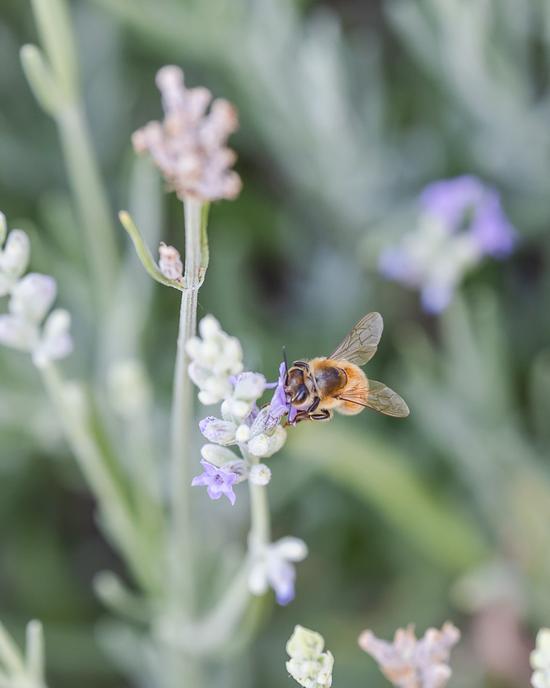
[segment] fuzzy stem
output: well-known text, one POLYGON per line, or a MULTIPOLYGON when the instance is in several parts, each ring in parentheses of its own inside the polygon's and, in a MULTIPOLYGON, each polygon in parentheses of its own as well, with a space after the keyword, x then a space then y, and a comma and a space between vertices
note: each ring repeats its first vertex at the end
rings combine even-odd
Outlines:
MULTIPOLYGON (((269 545, 271 538, 271 533, 270 514, 266 486, 256 485, 248 480, 250 498, 251 518, 251 528, 249 536, 249 548, 252 550, 269 545)), ((248 453, 244 447, 240 447, 244 457, 251 464, 258 464, 259 460, 248 453)))
POLYGON ((144 553, 144 545, 134 525, 134 516, 130 507, 127 496, 110 469, 106 460, 88 424, 85 399, 68 399, 65 384, 54 364, 49 363, 41 369, 43 381, 53 405, 57 412, 67 441, 80 467, 96 498, 109 533, 123 554, 136 579, 147 590, 155 590, 155 562, 147 562, 144 553))
MULTIPOLYGON (((229 641, 245 611, 250 601, 250 593, 248 587, 248 576, 253 560, 254 552, 269 545, 271 538, 270 514, 266 486, 255 485, 248 480, 250 499, 250 513, 251 523, 249 535, 249 552, 245 559, 226 588, 225 593, 206 617, 199 622, 193 631, 193 635, 188 637, 187 641, 196 652, 217 652, 229 641)), ((256 464, 260 461, 251 455, 244 445, 238 445, 243 458, 251 464, 256 464)))
POLYGON ((63 108, 56 116, 69 182, 83 227, 86 239, 92 277, 98 306, 104 314, 110 307, 117 265, 117 249, 114 237, 114 228, 108 203, 105 195, 91 143, 87 122, 80 104, 74 103, 63 108))
POLYGON ((193 577, 192 562, 192 530, 190 500, 190 470, 194 413, 192 384, 188 374, 189 359, 186 353, 186 342, 196 334, 196 321, 198 290, 200 286, 202 203, 195 199, 187 198, 184 203, 185 225, 185 287, 182 291, 174 382, 171 439, 172 443, 170 493, 172 513, 172 546, 171 551, 173 559, 170 563, 172 568, 174 602, 184 614, 192 614, 193 577))

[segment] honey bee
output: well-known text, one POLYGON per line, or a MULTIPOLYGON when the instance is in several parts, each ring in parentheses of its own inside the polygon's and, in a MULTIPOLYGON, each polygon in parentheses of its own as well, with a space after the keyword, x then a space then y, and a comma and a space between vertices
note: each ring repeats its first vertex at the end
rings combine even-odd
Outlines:
POLYGON ((361 412, 365 408, 370 408, 389 416, 398 417, 405 417, 409 415, 409 409, 405 401, 395 392, 382 383, 368 378, 359 367, 364 365, 375 355, 383 330, 383 318, 378 312, 371 312, 364 316, 352 329, 342 342, 329 357, 317 357, 310 360, 297 360, 287 369, 285 381, 285 392, 289 405, 288 422, 294 423, 304 420, 314 420, 318 421, 331 419, 334 411, 347 415, 353 415, 361 412))

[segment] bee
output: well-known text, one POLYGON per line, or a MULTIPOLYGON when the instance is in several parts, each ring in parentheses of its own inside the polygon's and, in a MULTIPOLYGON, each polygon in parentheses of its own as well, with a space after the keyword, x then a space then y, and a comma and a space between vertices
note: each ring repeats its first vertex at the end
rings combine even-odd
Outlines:
POLYGON ((368 378, 361 369, 375 354, 383 331, 383 318, 378 312, 371 312, 364 316, 352 329, 342 342, 329 357, 317 357, 310 360, 297 360, 287 369, 284 389, 289 405, 288 422, 295 423, 305 420, 331 420, 334 411, 347 415, 354 415, 361 412, 364 408, 370 408, 389 416, 398 417, 405 417, 409 415, 409 409, 405 401, 395 392, 382 383, 368 378))

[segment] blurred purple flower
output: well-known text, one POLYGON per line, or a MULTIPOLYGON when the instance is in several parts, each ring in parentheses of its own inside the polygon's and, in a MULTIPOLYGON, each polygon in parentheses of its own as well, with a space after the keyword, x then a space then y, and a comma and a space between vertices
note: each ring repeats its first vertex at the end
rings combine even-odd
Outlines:
POLYGON ((236 500, 236 496, 233 490, 233 486, 239 477, 237 473, 232 470, 222 467, 218 467, 203 459, 200 463, 204 467, 204 472, 200 475, 193 478, 192 486, 205 486, 209 497, 213 500, 219 500, 224 494, 233 506, 236 500))
POLYGON ((454 294, 454 290, 450 286, 436 283, 427 284, 422 288, 420 293, 422 306, 425 312, 432 315, 436 315, 444 311, 449 306, 454 294))
POLYGON ((516 238, 516 231, 507 218, 503 211, 499 194, 495 189, 486 185, 478 178, 470 175, 464 175, 453 179, 437 181, 428 185, 421 193, 420 204, 424 212, 438 218, 450 233, 457 233, 462 229, 470 234, 483 255, 489 255, 498 258, 507 256, 513 249, 516 238))
POLYGON ((474 176, 466 175, 452 179, 437 181, 425 187, 420 196, 421 220, 416 229, 404 236, 399 245, 386 247, 379 257, 378 267, 381 274, 389 279, 420 291, 422 307, 427 313, 436 314, 442 312, 451 302, 454 292, 466 273, 478 264, 484 256, 503 258, 511 253, 516 242, 517 233, 504 213, 498 192, 474 176))

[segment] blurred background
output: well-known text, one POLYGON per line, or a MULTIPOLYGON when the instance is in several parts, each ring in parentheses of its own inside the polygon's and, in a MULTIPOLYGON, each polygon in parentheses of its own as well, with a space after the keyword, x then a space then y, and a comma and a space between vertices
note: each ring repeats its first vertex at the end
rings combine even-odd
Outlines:
MULTIPOLYGON (((203 85, 236 104, 242 124, 232 142, 245 188, 238 200, 211 208, 209 272, 200 296, 199 316, 213 312, 227 331, 241 338, 248 367, 275 379, 284 344, 291 359, 329 354, 358 318, 372 309, 384 314, 385 331, 379 352, 366 371, 396 389, 409 402, 411 416, 403 422, 370 414, 297 427, 271 465, 274 536, 292 533, 308 542, 311 556, 299 568, 295 603, 268 611, 251 648, 235 656, 218 685, 286 686, 284 645, 296 622, 320 631, 336 658, 334 681, 339 688, 387 685, 374 663, 357 646, 356 637, 366 627, 385 638, 412 621, 419 632, 452 618, 464 636, 453 657, 453 686, 521 686, 529 681, 528 655, 537 627, 550 624, 550 423, 550 278, 550 5, 542 0, 79 0, 71 1, 87 116, 113 213, 129 206, 145 220, 151 242, 183 243, 180 206, 146 164, 136 166, 129 135, 161 110, 153 76, 161 65, 182 65, 188 86, 203 85), (481 257, 456 280, 450 305, 437 315, 423 311, 416 290, 385 278, 378 267, 383 248, 419 234, 418 198, 427 183, 472 174, 499 193, 505 213, 516 232, 515 250, 503 260, 481 257)), ((18 638, 29 617, 45 623, 50 685, 106 688, 133 684, 122 673, 139 672, 138 657, 112 648, 122 640, 93 591, 94 575, 105 568, 125 572, 94 521, 94 504, 73 461, 36 374, 24 356, 0 349, 0 617, 18 638)), ((36 104, 19 65, 19 47, 38 40, 29 2, 1 0, 0 19, 0 206, 11 225, 25 228, 33 239, 32 267, 57 277, 61 304, 73 312, 76 352, 66 365, 69 372, 89 367, 92 322, 79 223, 73 210, 55 126, 36 104)), ((175 292, 149 286, 137 269, 132 297, 140 302, 142 322, 133 335, 146 359, 154 390, 160 455, 170 394, 178 306, 175 292)), ((246 533, 247 505, 211 504, 201 493, 196 500, 211 546, 246 533)), ((432 261, 453 259, 451 244, 432 255, 432 261)), ((131 247, 121 228, 118 245, 131 257, 131 247)), ((124 349, 124 330, 113 338, 113 346, 124 349)))

